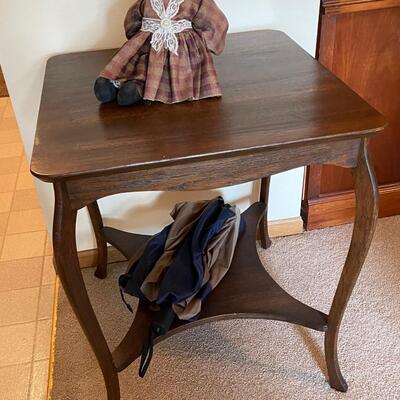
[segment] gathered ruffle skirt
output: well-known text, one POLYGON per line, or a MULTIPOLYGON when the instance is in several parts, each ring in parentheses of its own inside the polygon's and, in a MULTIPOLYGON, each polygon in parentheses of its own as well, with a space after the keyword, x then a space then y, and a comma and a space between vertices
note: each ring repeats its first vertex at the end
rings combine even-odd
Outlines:
POLYGON ((129 40, 125 44, 115 55, 110 62, 100 74, 100 76, 116 81, 122 81, 132 80, 136 82, 144 99, 166 103, 174 103, 211 97, 218 97, 222 95, 221 89, 211 54, 208 50, 202 38, 195 30, 191 29, 182 32, 177 35, 179 43, 177 55, 163 48, 157 53, 151 46, 151 33, 140 31, 129 40))

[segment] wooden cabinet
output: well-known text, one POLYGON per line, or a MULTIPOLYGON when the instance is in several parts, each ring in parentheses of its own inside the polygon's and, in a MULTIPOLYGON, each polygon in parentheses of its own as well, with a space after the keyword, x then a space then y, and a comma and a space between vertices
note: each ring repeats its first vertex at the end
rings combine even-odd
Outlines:
MULTIPOLYGON (((371 142, 372 156, 379 184, 381 201, 380 217, 400 214, 400 0, 323 0, 321 6, 320 26, 317 58, 322 64, 334 73, 360 95, 387 117, 389 124, 384 133, 371 142)), ((350 172, 338 167, 314 165, 308 168, 302 212, 308 230, 351 222, 354 216, 354 199, 352 178, 350 172)))

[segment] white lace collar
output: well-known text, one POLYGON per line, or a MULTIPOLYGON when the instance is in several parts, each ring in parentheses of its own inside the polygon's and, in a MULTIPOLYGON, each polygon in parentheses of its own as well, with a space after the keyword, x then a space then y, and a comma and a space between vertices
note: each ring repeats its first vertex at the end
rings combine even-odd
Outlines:
POLYGON ((179 20, 172 20, 179 13, 180 5, 186 0, 170 0, 166 9, 163 0, 150 0, 151 6, 159 18, 160 19, 147 18, 143 18, 141 31, 153 33, 151 43, 154 50, 159 52, 163 46, 166 49, 177 55, 178 55, 178 49, 179 43, 176 34, 188 29, 192 29, 192 22, 185 19, 179 20))

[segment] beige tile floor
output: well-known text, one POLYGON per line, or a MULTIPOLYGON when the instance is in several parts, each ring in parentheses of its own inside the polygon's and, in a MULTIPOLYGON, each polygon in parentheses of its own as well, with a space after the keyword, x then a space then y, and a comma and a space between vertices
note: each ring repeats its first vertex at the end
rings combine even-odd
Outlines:
POLYGON ((34 184, 30 173, 10 100, 6 98, 0 98, 0 400, 41 400, 47 398, 47 390, 55 279, 52 262, 51 247, 34 184))

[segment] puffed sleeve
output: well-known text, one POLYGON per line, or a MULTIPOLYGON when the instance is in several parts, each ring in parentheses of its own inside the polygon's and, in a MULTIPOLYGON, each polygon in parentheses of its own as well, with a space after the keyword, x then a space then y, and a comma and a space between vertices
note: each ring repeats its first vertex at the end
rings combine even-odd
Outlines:
POLYGON ((225 15, 213 0, 201 0, 200 7, 192 22, 194 28, 202 37, 205 42, 208 49, 213 53, 217 55, 221 54, 225 47, 225 41, 227 33, 229 27, 229 23, 225 15))
POLYGON ((140 29, 142 24, 142 20, 143 16, 142 9, 143 0, 136 0, 129 10, 126 16, 124 25, 127 38, 129 39, 137 33, 140 29))

